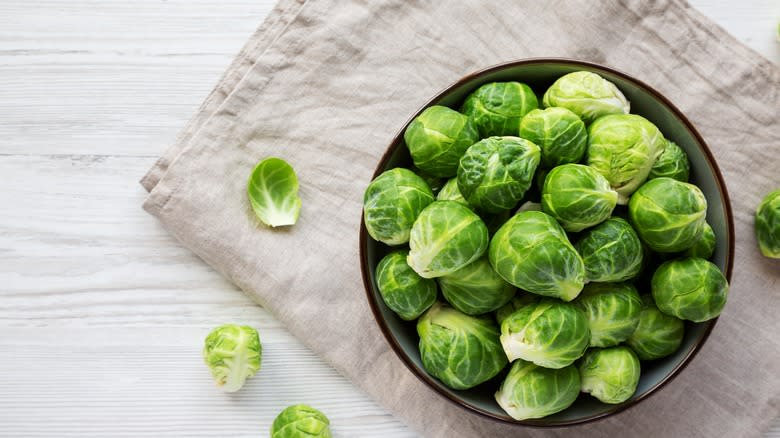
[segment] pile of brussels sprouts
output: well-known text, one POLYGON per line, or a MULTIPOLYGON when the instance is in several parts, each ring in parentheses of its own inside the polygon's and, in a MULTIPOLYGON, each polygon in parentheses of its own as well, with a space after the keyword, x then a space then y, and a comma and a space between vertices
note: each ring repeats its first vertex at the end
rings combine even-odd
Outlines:
POLYGON ((541 103, 530 86, 517 82, 488 83, 468 95, 459 111, 443 106, 430 106, 411 122, 403 136, 415 166, 388 170, 369 183, 364 195, 364 222, 370 237, 393 248, 376 266, 375 283, 386 305, 405 321, 417 321, 420 355, 425 370, 451 389, 464 390, 483 384, 499 386, 494 399, 516 420, 539 418, 567 409, 583 391, 604 403, 617 404, 630 399, 636 390, 643 362, 674 354, 682 342, 686 321, 701 322, 717 317, 725 305, 729 284, 717 266, 710 261, 717 238, 706 221, 707 201, 699 188, 688 182, 690 166, 686 153, 643 117, 629 113, 629 102, 615 85, 595 73, 580 71, 561 76, 544 94, 541 103))

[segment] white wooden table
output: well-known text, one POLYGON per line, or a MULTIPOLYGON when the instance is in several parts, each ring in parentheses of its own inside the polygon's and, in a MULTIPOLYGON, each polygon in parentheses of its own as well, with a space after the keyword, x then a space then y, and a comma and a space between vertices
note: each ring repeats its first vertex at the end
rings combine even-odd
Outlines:
MULTIPOLYGON (((290 336, 278 322, 174 240, 140 207, 145 193, 136 182, 181 129, 244 42, 273 6, 274 0, 79 0, 0 0, 0 355, 0 437, 266 436, 274 415, 288 404, 305 401, 327 412, 338 437, 409 436, 413 434, 290 336), (230 321, 251 324, 260 330, 265 352, 262 371, 239 394, 229 396, 216 390, 200 357, 203 338, 211 327, 230 321)), ((693 4, 761 54, 780 64, 780 51, 774 33, 780 14, 780 1, 695 0, 693 4)), ((780 437, 779 421, 768 436, 780 437)))

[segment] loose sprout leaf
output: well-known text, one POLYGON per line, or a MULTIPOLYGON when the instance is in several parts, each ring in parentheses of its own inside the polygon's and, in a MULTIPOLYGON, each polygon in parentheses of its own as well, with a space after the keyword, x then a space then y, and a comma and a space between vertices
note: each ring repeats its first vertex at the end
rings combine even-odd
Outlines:
POLYGON ((272 227, 294 225, 299 217, 301 205, 301 200, 298 195, 299 186, 297 177, 292 167, 282 159, 272 157, 260 161, 252 172, 248 184, 247 192, 253 210, 257 216, 263 223, 272 227))

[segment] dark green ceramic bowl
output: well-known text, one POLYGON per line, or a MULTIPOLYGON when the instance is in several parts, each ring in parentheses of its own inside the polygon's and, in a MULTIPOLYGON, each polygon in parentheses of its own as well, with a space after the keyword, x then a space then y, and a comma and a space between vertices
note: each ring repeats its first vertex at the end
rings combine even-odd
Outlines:
MULTIPOLYGON (((691 181, 700 187, 708 201, 707 219, 717 237, 717 245, 713 260, 730 280, 731 276, 734 248, 734 229, 731 209, 725 183, 712 154, 699 134, 687 118, 666 98, 646 84, 612 68, 591 63, 566 59, 528 59, 493 66, 469 75, 449 86, 411 116, 410 121, 430 105, 444 105, 457 109, 465 97, 482 84, 498 81, 519 81, 529 84, 539 96, 560 76, 574 71, 587 70, 599 74, 616 84, 630 101, 632 113, 641 115, 655 123, 667 138, 675 142, 687 152, 691 163, 691 181)), ((391 249, 368 236, 365 226, 361 222, 360 237, 360 261, 367 297, 378 325, 394 351, 415 375, 447 400, 460 406, 473 413, 501 422, 540 427, 555 427, 576 425, 604 418, 636 405, 670 381, 684 369, 704 343, 717 320, 696 324, 687 322, 685 339, 677 352, 671 356, 657 361, 643 362, 641 378, 636 393, 630 400, 618 405, 603 404, 583 393, 571 407, 557 414, 538 420, 515 421, 495 403, 494 396, 503 374, 491 381, 470 390, 458 391, 449 389, 436 379, 426 373, 421 364, 415 322, 406 322, 397 317, 383 302, 376 286, 374 275, 376 264, 391 249)), ((402 137, 408 122, 398 132, 377 166, 374 177, 388 169, 401 166, 408 167, 412 164, 402 137)))

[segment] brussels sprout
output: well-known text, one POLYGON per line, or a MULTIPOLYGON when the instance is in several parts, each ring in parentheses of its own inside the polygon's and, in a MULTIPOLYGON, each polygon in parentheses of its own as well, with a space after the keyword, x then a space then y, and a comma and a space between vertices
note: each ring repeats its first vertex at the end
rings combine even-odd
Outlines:
POLYGON ((640 239, 652 250, 661 253, 670 253, 683 251, 693 246, 700 237, 706 222, 707 201, 700 189, 692 184, 685 183, 669 178, 662 177, 648 181, 632 196, 628 206, 629 218, 640 239))
POLYGON ((487 228, 478 215, 463 205, 453 201, 435 201, 422 211, 412 227, 410 242, 410 251, 406 262, 423 278, 430 278, 439 277, 452 273, 476 260, 484 254, 489 242, 488 232, 487 228))
POLYGON ((590 340, 589 345, 593 347, 608 347, 617 345, 625 340, 633 333, 639 322, 639 316, 642 305, 640 297, 635 287, 628 283, 591 283, 585 286, 581 294, 574 302, 587 315, 590 334, 590 340))
POLYGON ((299 184, 293 168, 284 160, 277 158, 268 158, 259 162, 254 169, 248 182, 247 191, 251 206, 255 214, 263 223, 272 227, 294 225, 298 219, 302 203, 298 194, 299 184))
POLYGON ((494 311, 508 302, 515 293, 515 288, 500 277, 491 266, 486 256, 450 274, 443 276, 438 279, 444 298, 456 309, 469 315, 478 315, 494 311))
POLYGON ((767 257, 776 259, 780 259, 780 190, 776 190, 767 195, 763 200, 756 211, 755 220, 755 232, 759 247, 762 254, 767 257))
POLYGON ((583 157, 587 144, 587 133, 585 125, 576 114, 566 108, 558 107, 543 109, 537 109, 530 112, 523 117, 520 123, 519 136, 532 142, 541 148, 541 165, 546 168, 552 168, 562 164, 579 162, 583 157))
POLYGON ((607 178, 610 184, 618 193, 618 204, 625 205, 630 195, 645 181, 653 165, 666 146, 666 141, 657 127, 643 117, 632 114, 605 116, 594 121, 589 127, 589 143, 587 153, 587 164, 595 169, 607 178))
POLYGON ((491 240, 489 248, 489 259, 496 272, 510 283, 524 290, 540 295, 553 297, 568 301, 574 299, 581 290, 585 281, 585 268, 581 258, 569 241, 564 231, 554 219, 545 213, 536 211, 527 211, 518 213, 508 220, 495 234, 491 240))
POLYGON ((452 178, 447 181, 441 189, 436 196, 436 200, 442 201, 446 200, 453 201, 460 203, 470 208, 470 206, 466 200, 460 192, 458 188, 457 178, 452 178))
POLYGON ((628 347, 621 346, 603 349, 597 348, 587 351, 579 367, 583 392, 590 394, 603 403, 614 404, 622 403, 630 398, 636 391, 640 376, 640 364, 636 355, 628 347))
POLYGON ((530 186, 540 159, 540 150, 535 144, 517 137, 491 137, 482 140, 469 147, 461 159, 458 169, 458 188, 469 204, 485 212, 496 213, 511 209, 518 203, 530 186))
POLYGON ((702 322, 718 317, 726 303, 729 287, 726 279, 716 265, 706 260, 699 258, 683 258, 665 262, 654 273, 651 282, 651 289, 654 300, 659 309, 666 314, 682 319, 698 322, 702 322))
POLYGON ((320 411, 304 404, 299 404, 290 406, 285 409, 277 416, 272 425, 271 432, 271 438, 331 438, 332 436, 329 426, 330 423, 327 417, 320 411))
POLYGON ((573 365, 558 369, 551 369, 540 367, 532 363, 521 360, 517 360, 513 363, 507 376, 495 396, 497 402, 514 420, 520 420, 540 418, 559 412, 569 407, 577 398, 581 389, 579 372, 573 365))
POLYGON ((417 324, 417 331, 420 337, 419 348, 423 366, 427 372, 440 380, 448 387, 454 389, 469 389, 494 377, 507 365, 507 359, 502 350, 499 340, 499 330, 490 316, 477 317, 469 316, 441 303, 436 303, 421 317, 417 324))
POLYGON ((690 164, 686 153, 675 143, 667 140, 665 148, 653 165, 647 179, 652 179, 662 177, 669 177, 682 182, 687 182, 689 178, 690 164))
POLYGON ((709 259, 713 255, 716 244, 716 237, 714 232, 710 225, 705 222, 704 226, 699 238, 696 241, 693 246, 683 252, 683 256, 690 257, 696 257, 705 259, 709 259))
POLYGON ((385 304, 403 319, 408 321, 416 319, 436 301, 437 289, 435 281, 431 279, 425 279, 419 276, 406 262, 408 251, 404 250, 390 253, 381 260, 376 268, 376 283, 385 304))
POLYGON ((510 362, 516 359, 522 359, 543 367, 556 369, 566 367, 582 356, 588 346, 590 336, 587 317, 576 305, 546 298, 534 303, 522 306, 502 321, 500 341, 510 362))
POLYGON ((420 169, 434 176, 443 177, 452 177, 456 173, 459 159, 470 145, 476 142, 479 138, 478 132, 472 120, 459 112, 443 106, 432 106, 427 108, 409 124, 404 134, 404 138, 415 165, 420 169))
POLYGON ((639 317, 639 323, 630 337, 626 340, 626 344, 635 352, 640 360, 651 360, 665 357, 675 352, 681 344, 684 336, 684 324, 682 320, 662 313, 656 306, 651 295, 642 295, 642 307, 639 317))
POLYGON ((483 85, 469 95, 462 105, 461 112, 473 118, 482 137, 511 135, 516 136, 519 130, 519 124, 522 117, 532 110, 538 108, 538 100, 532 89, 525 84, 517 82, 497 82, 483 85))
POLYGON ((433 193, 423 179, 408 169, 396 168, 382 173, 369 184, 364 195, 364 219, 366 228, 369 234, 373 239, 389 245, 399 245, 409 241, 411 228, 421 211, 434 200, 433 193))
POLYGON ((540 297, 537 295, 525 292, 518 292, 512 299, 496 311, 496 319, 499 325, 509 316, 521 307, 529 304, 533 304, 539 301, 540 297))
POLYGON ((578 164, 566 164, 554 168, 546 176, 542 192, 542 210, 559 221, 566 231, 577 232, 600 223, 609 218, 616 205, 618 194, 612 189, 606 178, 590 167, 578 164))
POLYGON ((582 257, 585 267, 587 281, 600 282, 616 282, 628 280, 636 277, 642 269, 644 256, 643 248, 640 239, 634 230, 626 220, 618 217, 613 217, 589 230, 574 244, 575 248, 582 257))
POLYGON ((225 392, 234 392, 239 390, 244 384, 247 378, 254 376, 261 367, 262 347, 257 331, 253 327, 227 324, 216 328, 209 333, 205 340, 205 345, 202 353, 205 361, 208 366, 217 385, 225 392))
POLYGON ((595 73, 584 71, 579 71, 564 75, 556 80, 543 96, 543 106, 548 107, 561 107, 569 109, 580 117, 584 122, 589 123, 601 116, 612 114, 629 114, 630 106, 628 101, 619 89, 612 83, 595 73))

